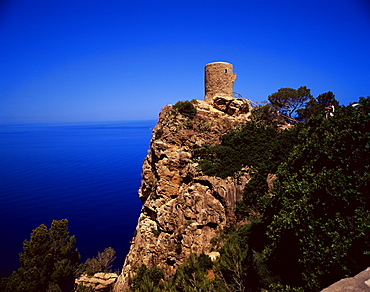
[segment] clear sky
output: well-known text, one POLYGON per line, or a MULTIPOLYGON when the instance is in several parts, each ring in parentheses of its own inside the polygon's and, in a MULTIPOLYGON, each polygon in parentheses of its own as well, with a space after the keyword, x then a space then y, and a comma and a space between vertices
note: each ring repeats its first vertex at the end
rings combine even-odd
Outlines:
POLYGON ((283 87, 308 86, 314 96, 331 90, 342 105, 370 95, 370 0, 309 0, 305 1, 241 0, 230 1, 212 0, 158 0, 154 1, 37 0, 0 0, 0 124, 21 123, 96 121, 156 119, 162 107, 180 100, 204 99, 204 65, 210 62, 221 61, 231 62, 237 75, 234 91, 257 102, 267 99, 268 95, 283 87))

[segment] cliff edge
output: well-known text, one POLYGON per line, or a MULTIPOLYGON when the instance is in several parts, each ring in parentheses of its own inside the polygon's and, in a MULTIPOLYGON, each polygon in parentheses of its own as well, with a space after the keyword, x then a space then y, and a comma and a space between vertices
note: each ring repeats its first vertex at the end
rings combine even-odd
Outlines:
POLYGON ((161 269, 167 277, 171 276, 190 254, 212 254, 213 250, 211 239, 218 235, 223 228, 233 222, 236 201, 240 200, 245 185, 250 178, 247 170, 241 172, 237 178, 231 177, 224 179, 206 176, 199 170, 197 161, 194 155, 194 147, 205 145, 217 145, 221 135, 248 121, 250 114, 250 108, 249 101, 220 95, 215 97, 211 103, 198 100, 191 101, 197 112, 194 116, 188 116, 173 105, 167 105, 162 109, 150 143, 150 150, 143 163, 142 174, 143 180, 138 193, 143 205, 133 240, 128 254, 125 260, 122 271, 115 286, 114 291, 125 291, 128 287, 130 278, 135 276, 137 268, 144 264, 149 268, 155 266, 161 269))

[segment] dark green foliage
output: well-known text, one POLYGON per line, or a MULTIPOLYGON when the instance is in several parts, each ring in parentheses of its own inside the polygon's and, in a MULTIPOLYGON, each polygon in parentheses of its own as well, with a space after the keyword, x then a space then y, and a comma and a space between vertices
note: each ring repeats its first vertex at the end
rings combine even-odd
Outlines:
POLYGON ((75 291, 76 292, 94 292, 94 288, 90 286, 88 287, 81 284, 79 285, 78 285, 75 291))
POLYGON ((168 289, 164 291, 198 291, 202 292, 213 291, 224 291, 224 286, 220 279, 216 279, 213 270, 213 264, 210 258, 206 255, 202 254, 197 258, 193 253, 185 262, 183 265, 178 268, 174 276, 171 277, 167 282, 165 286, 168 289))
POLYGON ((348 275, 353 275, 368 266, 370 249, 370 173, 370 158, 369 154, 370 144, 370 99, 361 98, 359 107, 339 107, 331 119, 315 118, 309 120, 299 133, 299 145, 294 148, 287 161, 281 165, 277 174, 279 180, 275 183, 273 204, 275 211, 268 226, 268 233, 271 243, 266 249, 270 251, 269 264, 280 277, 282 284, 300 284, 308 291, 316 291, 348 275), (277 267, 290 264, 291 269, 285 271, 277 267), (290 270, 298 271, 296 278, 292 276, 290 270))
POLYGON ((270 196, 268 193, 268 187, 266 179, 266 175, 260 173, 256 173, 248 183, 245 187, 243 195, 243 200, 237 202, 237 206, 236 213, 240 220, 246 217, 254 217, 264 213, 265 210, 271 200, 270 196))
POLYGON ((237 171, 241 169, 243 165, 241 161, 235 160, 235 157, 238 156, 237 152, 232 148, 228 146, 219 145, 211 147, 206 145, 200 148, 196 149, 194 153, 196 157, 200 158, 199 164, 200 168, 206 175, 217 176, 222 178, 226 178, 228 176, 233 176, 237 171))
POLYGON ((251 117, 251 121, 257 124, 257 125, 261 125, 270 126, 276 128, 281 125, 285 123, 285 121, 283 117, 276 108, 271 105, 273 104, 266 104, 261 106, 254 109, 253 109, 251 117))
POLYGON ((132 291, 139 291, 146 292, 150 291, 154 292, 165 291, 192 291, 196 292, 221 291, 231 291, 224 289, 226 285, 219 280, 213 271, 214 265, 210 258, 206 255, 202 254, 198 257, 193 254, 191 254, 189 258, 185 261, 183 265, 179 267, 174 275, 165 281, 163 280, 164 276, 163 272, 159 268, 155 267, 149 269, 144 265, 137 269, 137 274, 130 282, 132 291))
POLYGON ((206 271, 212 269, 213 265, 213 264, 209 256, 208 256, 203 253, 198 257, 198 260, 199 268, 204 271, 206 271))
POLYGON ((288 285, 284 285, 276 283, 274 283, 269 285, 267 290, 265 291, 272 292, 305 292, 305 290, 301 287, 292 287, 288 285))
POLYGON ((42 224, 31 232, 30 240, 25 240, 23 244, 23 253, 20 254, 20 259, 21 267, 9 277, 2 279, 0 290, 12 292, 17 291, 37 292, 48 291, 72 291, 74 283, 75 273, 78 268, 80 256, 77 250, 74 246, 76 241, 74 236, 69 236, 68 225, 68 220, 64 219, 59 221, 54 220, 49 230, 42 224))
POLYGON ((298 119, 302 120, 306 120, 312 117, 316 116, 323 115, 330 104, 332 104, 336 107, 338 106, 338 102, 335 99, 335 97, 333 93, 329 91, 329 92, 321 94, 315 99, 316 98, 311 97, 309 101, 306 103, 304 108, 301 108, 297 110, 298 115, 298 119))
POLYGON ((98 252, 98 254, 96 257, 87 259, 85 263, 84 264, 84 269, 83 267, 84 272, 88 274, 89 275, 93 275, 96 273, 101 272, 108 273, 112 272, 111 267, 112 269, 112 264, 113 262, 116 258, 115 254, 116 254, 115 250, 111 247, 107 247, 102 253, 98 252))
POLYGON ((185 117, 192 119, 195 115, 197 111, 193 104, 191 102, 187 101, 180 101, 173 105, 173 107, 176 111, 180 113, 185 117))
POLYGON ((264 174, 273 173, 281 161, 286 155, 295 142, 295 134, 294 130, 290 131, 285 131, 279 132, 272 127, 249 122, 240 130, 231 132, 221 137, 221 144, 212 147, 206 146, 194 150, 195 154, 200 159, 199 164, 201 169, 205 174, 224 178, 235 175, 242 167, 247 166, 251 167, 264 174))
POLYGON ((297 110, 303 107, 307 100, 313 97, 312 96, 309 89, 304 86, 302 86, 297 89, 287 88, 281 88, 277 90, 279 91, 268 96, 268 98, 272 105, 278 109, 281 113, 289 117, 293 117, 297 110))
POLYGON ((228 238, 223 246, 220 251, 219 270, 222 277, 228 285, 233 291, 244 291, 246 287, 245 284, 248 272, 252 265, 244 265, 248 260, 249 251, 248 238, 250 231, 250 225, 246 225, 236 231, 232 233, 228 238))
POLYGON ((263 170, 263 172, 268 172, 270 168, 273 168, 272 154, 273 148, 273 141, 277 134, 277 132, 274 128, 265 126, 258 126, 252 123, 247 123, 242 129, 241 131, 232 132, 221 137, 221 145, 233 149, 236 157, 234 158, 240 166, 246 166, 246 165, 259 170, 263 170))
POLYGON ((133 291, 147 292, 154 291, 160 291, 158 285, 162 278, 163 280, 164 278, 164 273, 159 268, 155 267, 153 267, 149 269, 144 264, 138 269, 137 274, 131 281, 132 292, 133 291))
POLYGON ((236 228, 230 232, 224 240, 224 244, 220 251, 220 257, 217 263, 215 263, 217 271, 217 276, 222 279, 228 291, 261 291, 261 288, 266 287, 277 282, 276 276, 270 274, 263 255, 263 248, 266 243, 265 228, 263 224, 259 223, 250 223, 236 228))

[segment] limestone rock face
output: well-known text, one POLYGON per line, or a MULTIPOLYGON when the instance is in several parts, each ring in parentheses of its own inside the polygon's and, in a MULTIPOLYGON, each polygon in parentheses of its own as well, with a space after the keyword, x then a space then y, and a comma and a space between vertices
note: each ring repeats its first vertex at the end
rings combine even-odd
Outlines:
POLYGON ((143 205, 133 240, 124 264, 122 272, 115 285, 114 291, 125 291, 128 286, 128 282, 135 274, 135 269, 144 264, 149 268, 156 266, 163 270, 166 276, 171 276, 191 253, 199 254, 204 253, 214 255, 211 243, 211 239, 218 235, 220 231, 234 220, 234 212, 236 201, 241 199, 242 192, 250 177, 247 169, 241 172, 237 178, 231 177, 224 179, 206 176, 199 169, 198 164, 193 154, 194 145, 218 145, 220 135, 244 123, 248 120, 250 113, 245 110, 245 102, 236 100, 229 100, 224 102, 227 106, 223 109, 221 99, 217 99, 213 105, 203 101, 197 101, 195 105, 197 112, 194 118, 190 119, 177 112, 171 105, 164 107, 161 112, 150 143, 150 152, 144 160, 142 171, 143 181, 138 193, 143 205), (231 110, 234 106, 238 110, 231 110))
POLYGON ((321 291, 322 292, 369 292, 370 290, 370 268, 367 268, 367 269, 354 276, 355 277, 347 278, 343 279, 335 283, 321 291))
POLYGON ((248 100, 244 100, 240 98, 238 99, 228 96, 220 95, 220 94, 213 97, 212 102, 214 107, 230 115, 238 115, 246 113, 250 112, 249 111, 250 105, 248 100))
POLYGON ((95 276, 89 276, 85 274, 76 279, 75 282, 76 286, 81 285, 85 286, 86 287, 92 287, 94 291, 99 292, 105 292, 112 291, 112 288, 118 277, 118 275, 114 273, 97 273, 93 275, 95 276))

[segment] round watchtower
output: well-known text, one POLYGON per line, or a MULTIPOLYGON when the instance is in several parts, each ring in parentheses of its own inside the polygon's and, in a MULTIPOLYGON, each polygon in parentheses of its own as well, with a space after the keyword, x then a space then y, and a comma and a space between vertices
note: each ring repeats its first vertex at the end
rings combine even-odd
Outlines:
POLYGON ((233 89, 233 85, 236 78, 236 73, 233 73, 233 65, 229 63, 225 62, 214 62, 206 65, 205 68, 205 101, 211 103, 215 95, 222 95, 232 97, 233 89))

